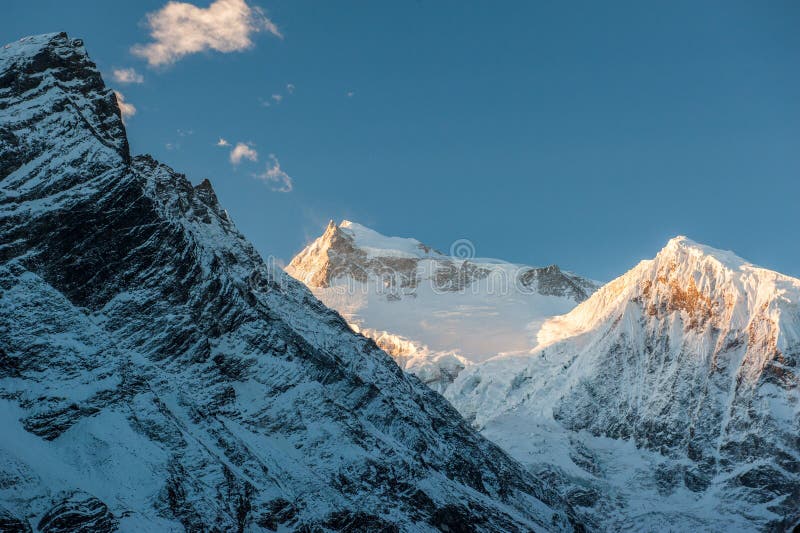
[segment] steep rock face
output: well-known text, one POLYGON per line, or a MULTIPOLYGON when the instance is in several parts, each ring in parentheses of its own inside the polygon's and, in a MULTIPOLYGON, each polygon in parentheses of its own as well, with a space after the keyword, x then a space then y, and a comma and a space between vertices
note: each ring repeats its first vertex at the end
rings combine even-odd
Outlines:
POLYGON ((339 311, 356 330, 372 338, 406 370, 413 373, 437 391, 444 391, 464 367, 500 353, 529 350, 534 344, 528 331, 529 323, 568 311, 597 289, 597 284, 553 266, 537 268, 475 257, 471 243, 464 241, 455 242, 452 251, 465 257, 448 256, 414 239, 385 236, 354 222, 344 221, 338 226, 331 221, 323 234, 298 254, 286 268, 288 273, 305 284, 327 305, 339 311))
POLYGON ((352 333, 345 322, 284 273, 265 264, 220 207, 208 182, 193 187, 185 177, 146 156, 130 158, 119 109, 79 41, 54 33, 13 43, 0 50, 0 369, 0 521, 20 521, 51 532, 89 525, 100 528, 259 530, 322 528, 338 530, 422 530, 471 528, 485 530, 572 529, 571 514, 554 491, 468 427, 447 402, 402 370, 370 340, 352 333))
POLYGON ((45 514, 38 524, 38 529, 44 533, 66 533, 78 531, 107 532, 115 531, 118 526, 117 520, 110 512, 107 506, 97 499, 86 494, 74 493, 67 496, 45 514))
MULTIPOLYGON (((649 511, 650 516, 680 516, 684 526, 715 530, 727 527, 783 529, 800 521, 800 385, 797 360, 800 353, 800 280, 753 266, 729 252, 718 251, 681 237, 671 240, 653 261, 642 261, 636 268, 605 286, 570 313, 545 322, 538 331, 539 346, 525 357, 495 359, 465 372, 447 393, 459 410, 518 458, 534 462, 563 463, 594 483, 614 485, 611 460, 603 474, 601 464, 610 447, 618 447, 615 467, 622 465, 621 453, 642 457, 627 464, 633 471, 639 459, 651 468, 632 484, 642 492, 658 492, 664 501, 649 511), (511 420, 532 427, 550 427, 567 441, 570 458, 541 457, 509 433, 511 420), (627 442, 636 447, 624 451, 627 442)), ((639 494, 623 494, 632 509, 639 494)))
POLYGON ((15 516, 6 510, 0 508, 0 531, 7 532, 11 532, 28 533, 32 531, 29 523, 15 516))
POLYGON ((526 269, 520 276, 520 282, 524 287, 533 288, 540 294, 547 296, 567 297, 578 303, 587 299, 599 287, 596 283, 567 272, 562 271, 557 265, 551 265, 547 267, 526 269))

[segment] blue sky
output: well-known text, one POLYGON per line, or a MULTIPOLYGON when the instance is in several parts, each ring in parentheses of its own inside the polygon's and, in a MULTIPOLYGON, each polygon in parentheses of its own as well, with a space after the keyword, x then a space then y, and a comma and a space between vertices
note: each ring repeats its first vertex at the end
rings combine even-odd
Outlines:
MULTIPOLYGON (((110 86, 121 91, 137 112, 126 120, 133 153, 150 153, 196 182, 208 177, 238 226, 263 254, 288 259, 332 219, 352 219, 389 235, 412 236, 445 251, 455 239, 470 238, 480 255, 536 265, 556 263, 587 276, 607 281, 658 251, 671 236, 683 233, 698 241, 733 251, 759 264, 800 277, 800 3, 793 1, 554 2, 422 1, 411 2, 264 0, 248 1, 246 8, 264 10, 247 49, 149 57, 133 54, 130 47, 154 42, 146 15, 164 9, 165 0, 132 2, 4 0, 0 28, 5 43, 29 34, 62 31, 83 39, 110 86), (239 141, 258 153, 258 160, 230 163, 231 148, 239 141), (113 70, 132 68, 144 78, 142 83, 115 82, 113 70), (215 146, 222 137, 233 146, 215 146)), ((209 8, 210 1, 195 1, 197 8, 209 8)))

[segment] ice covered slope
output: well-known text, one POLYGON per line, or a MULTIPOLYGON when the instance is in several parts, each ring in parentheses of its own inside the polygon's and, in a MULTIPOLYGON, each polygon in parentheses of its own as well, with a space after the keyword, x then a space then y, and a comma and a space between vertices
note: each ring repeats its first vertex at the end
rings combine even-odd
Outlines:
POLYGON ((340 316, 320 303, 304 286, 264 263, 221 208, 208 181, 193 187, 185 177, 146 156, 130 157, 118 106, 80 42, 62 33, 31 37, 0 48, 0 428, 0 525, 9 529, 74 530, 266 530, 420 531, 469 527, 487 531, 571 529, 568 510, 545 484, 468 427, 447 402, 404 372, 370 340, 352 333, 340 316))
POLYGON ((359 224, 344 220, 339 226, 331 222, 323 234, 298 254, 287 268, 287 272, 304 283, 327 305, 337 310, 358 330, 374 339, 406 369, 413 372, 435 389, 443 390, 464 366, 503 353, 529 350, 535 343, 530 334, 532 324, 571 309, 596 289, 596 284, 553 266, 537 268, 475 257, 471 243, 464 241, 455 243, 451 252, 458 256, 448 256, 413 239, 384 236, 359 224))
POLYGON ((571 475, 595 486, 596 498, 587 498, 608 521, 605 526, 656 528, 658 523, 705 530, 746 529, 785 529, 800 521, 800 382, 797 375, 800 356, 800 281, 750 264, 731 253, 716 250, 680 237, 671 240, 654 260, 643 261, 631 271, 608 284, 568 314, 548 320, 538 330, 539 347, 524 356, 495 358, 462 373, 446 394, 456 407, 490 437, 525 462, 558 464, 571 475))

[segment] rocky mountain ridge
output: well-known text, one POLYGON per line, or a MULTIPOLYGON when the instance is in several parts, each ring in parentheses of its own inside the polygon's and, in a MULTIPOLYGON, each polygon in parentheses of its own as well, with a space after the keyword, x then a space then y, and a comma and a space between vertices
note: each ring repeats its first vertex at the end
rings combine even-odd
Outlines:
POLYGON ((194 187, 184 176, 147 156, 130 157, 118 105, 80 42, 62 33, 29 37, 0 49, 0 418, 0 522, 6 527, 47 531, 90 530, 389 531, 464 530, 509 531, 581 529, 556 492, 470 428, 445 400, 405 373, 370 340, 351 332, 346 323, 280 270, 266 265, 219 205, 208 181, 194 187))

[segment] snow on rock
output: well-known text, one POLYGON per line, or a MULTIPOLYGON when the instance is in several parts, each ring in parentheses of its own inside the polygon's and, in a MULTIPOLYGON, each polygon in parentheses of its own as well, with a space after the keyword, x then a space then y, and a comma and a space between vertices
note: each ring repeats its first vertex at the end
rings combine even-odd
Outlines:
POLYGON ((561 530, 581 527, 555 490, 472 430, 444 399, 398 367, 374 342, 352 332, 344 320, 282 271, 266 264, 233 225, 206 181, 195 187, 182 175, 147 156, 130 157, 119 110, 81 42, 61 33, 27 38, 0 50, 0 427, 0 527, 52 530, 274 530, 413 531, 479 529, 489 531, 561 530))
POLYGON ((412 238, 388 237, 355 222, 345 220, 338 226, 347 233, 352 236, 355 246, 364 251, 371 257, 391 257, 422 258, 432 256, 440 256, 444 255, 412 238))
POLYGON ((753 265, 733 255, 677 236, 652 260, 644 261, 563 316, 555 317, 536 327, 539 345, 527 354, 497 357, 466 369, 445 393, 458 410, 498 444, 535 470, 554 468, 573 481, 561 482, 566 491, 583 482, 593 497, 573 501, 605 528, 653 530, 668 522, 678 529, 727 530, 784 530, 800 521, 800 379, 800 281, 753 265))
POLYGON ((418 377, 421 381, 437 392, 442 393, 454 380, 461 371, 472 363, 454 351, 448 352, 434 352, 427 346, 421 346, 408 339, 384 331, 380 331, 367 328, 362 329, 356 324, 349 325, 354 331, 374 340, 379 348, 391 355, 402 368, 418 377))
POLYGON ((597 284, 553 266, 537 268, 488 259, 450 257, 412 238, 388 237, 351 221, 344 221, 338 225, 331 221, 322 235, 297 254, 286 269, 289 274, 306 284, 325 304, 337 310, 356 330, 373 339, 401 365, 438 391, 443 391, 464 367, 502 353, 527 351, 536 343, 531 337, 531 324, 568 311, 597 289, 597 284))

